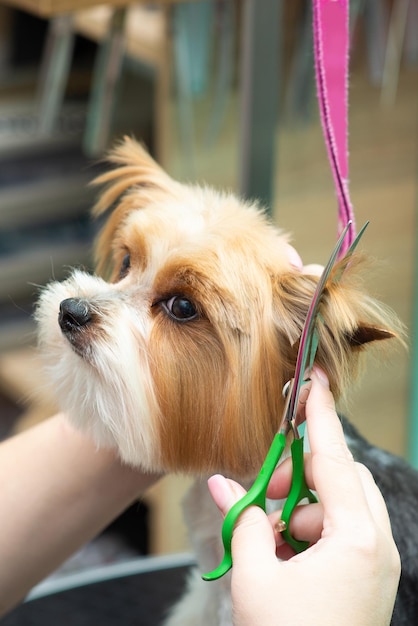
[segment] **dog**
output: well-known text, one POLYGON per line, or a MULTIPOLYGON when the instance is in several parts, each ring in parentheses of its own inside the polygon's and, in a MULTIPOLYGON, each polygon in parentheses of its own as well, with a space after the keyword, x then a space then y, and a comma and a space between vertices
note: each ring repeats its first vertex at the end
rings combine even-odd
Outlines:
MULTIPOLYGON (((209 188, 182 184, 172 179, 135 140, 126 137, 109 155, 112 168, 94 182, 105 187, 92 213, 106 218, 96 242, 96 275, 75 269, 63 283, 53 282, 42 291, 36 313, 39 329, 39 341, 51 383, 61 407, 76 426, 94 438, 98 445, 116 447, 122 460, 145 471, 187 473, 197 477, 185 501, 185 514, 198 564, 186 594, 167 619, 168 626, 226 626, 232 623, 228 576, 211 584, 201 580, 198 572, 211 571, 220 561, 223 553, 220 539, 221 519, 208 494, 205 477, 217 471, 248 485, 257 474, 278 426, 283 407, 282 387, 293 375, 301 331, 319 277, 304 273, 290 262, 288 236, 272 224, 257 204, 209 188)), ((358 374, 364 350, 371 344, 382 346, 401 340, 402 328, 395 315, 365 292, 360 278, 368 261, 356 250, 348 264, 340 260, 325 287, 318 330, 319 342, 316 361, 328 374, 331 390, 337 398, 345 392, 346 383, 358 374)), ((387 503, 403 564, 401 583, 392 624, 396 626, 418 623, 418 561, 416 509, 418 501, 418 474, 401 460, 370 445, 345 421, 347 440, 355 456, 371 469, 387 503)))

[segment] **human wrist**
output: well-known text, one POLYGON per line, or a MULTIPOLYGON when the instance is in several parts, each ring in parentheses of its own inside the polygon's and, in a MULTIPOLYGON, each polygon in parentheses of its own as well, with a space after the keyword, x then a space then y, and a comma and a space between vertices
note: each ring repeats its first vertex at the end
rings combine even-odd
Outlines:
POLYGON ((144 491, 160 478, 160 474, 147 472, 140 467, 132 467, 121 461, 116 448, 98 446, 91 437, 75 428, 67 416, 62 413, 55 416, 61 436, 66 446, 74 448, 74 454, 80 461, 86 474, 87 483, 90 484, 92 479, 100 486, 105 485, 110 490, 117 489, 120 493, 121 498, 134 500, 140 497, 144 491))

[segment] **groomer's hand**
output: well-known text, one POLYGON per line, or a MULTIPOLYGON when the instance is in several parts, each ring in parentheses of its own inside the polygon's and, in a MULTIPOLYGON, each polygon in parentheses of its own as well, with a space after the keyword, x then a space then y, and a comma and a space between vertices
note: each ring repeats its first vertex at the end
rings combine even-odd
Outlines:
MULTIPOLYGON (((297 539, 308 539, 313 544, 304 552, 295 556, 284 543, 277 529, 280 513, 267 517, 261 509, 252 506, 241 515, 234 531, 232 542, 233 563, 232 576, 232 595, 234 622, 236 626, 304 625, 309 626, 383 626, 390 623, 400 575, 400 558, 393 539, 387 510, 381 494, 368 470, 363 466, 354 462, 346 444, 325 374, 320 369, 313 369, 311 389, 306 406, 307 422, 312 453, 306 457, 306 478, 310 488, 317 491, 321 504, 303 505, 297 508, 291 520, 290 530, 297 539), (286 561, 277 560, 276 551, 286 561)), ((208 481, 211 493, 223 515, 243 495, 244 490, 237 484, 218 475, 208 481)), ((291 464, 285 462, 274 474, 269 489, 269 497, 285 498, 290 486, 291 464)))

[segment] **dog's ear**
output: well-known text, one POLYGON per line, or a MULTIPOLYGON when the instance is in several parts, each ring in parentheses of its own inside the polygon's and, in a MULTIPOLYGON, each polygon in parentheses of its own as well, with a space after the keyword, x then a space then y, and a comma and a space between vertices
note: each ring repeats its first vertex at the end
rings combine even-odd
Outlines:
POLYGON ((168 195, 173 196, 180 184, 175 181, 158 165, 144 148, 132 138, 126 137, 111 150, 107 157, 107 161, 114 167, 109 171, 97 177, 91 184, 98 185, 106 185, 92 211, 94 217, 102 216, 107 210, 112 210, 96 242, 95 256, 97 272, 104 274, 109 268, 112 252, 111 246, 116 232, 119 226, 133 210, 140 209, 168 195))
MULTIPOLYGON (((322 298, 318 320, 319 343, 316 359, 317 363, 327 372, 333 393, 337 396, 343 393, 348 384, 355 379, 360 362, 358 357, 368 345, 388 339, 395 339, 403 344, 403 327, 396 315, 381 303, 367 294, 362 279, 367 267, 367 260, 361 254, 355 254, 339 280, 333 280, 339 269, 338 264, 326 285, 322 298)), ((318 280, 318 276, 311 276, 293 272, 277 278, 274 289, 275 295, 276 328, 281 335, 281 346, 288 342, 286 363, 289 368, 288 377, 293 375, 299 341, 310 303, 318 280)))
POLYGON ((359 348, 369 343, 394 338, 397 336, 393 331, 370 325, 360 322, 358 326, 353 332, 348 335, 349 344, 354 348, 359 348))

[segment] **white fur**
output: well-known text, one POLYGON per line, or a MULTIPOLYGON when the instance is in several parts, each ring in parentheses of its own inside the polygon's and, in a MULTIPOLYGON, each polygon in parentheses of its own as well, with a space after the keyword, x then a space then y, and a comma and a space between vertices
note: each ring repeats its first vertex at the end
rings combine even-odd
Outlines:
POLYGON ((206 582, 202 580, 201 574, 210 571, 216 567, 222 559, 223 553, 220 540, 221 534, 222 520, 209 495, 206 480, 196 480, 186 496, 184 503, 184 512, 191 542, 199 566, 192 571, 187 582, 187 592, 175 606, 164 626, 230 626, 232 622, 232 609, 230 595, 230 573, 216 581, 206 582))
POLYGON ((124 461, 151 471, 159 469, 158 460, 159 456, 155 446, 154 421, 151 417, 158 413, 152 387, 146 348, 146 340, 150 329, 144 306, 129 306, 130 299, 140 300, 133 286, 129 293, 98 278, 76 270, 64 283, 52 283, 42 293, 36 315, 40 323, 39 341, 46 361, 49 378, 62 409, 67 413, 78 428, 92 434, 98 445, 117 447, 124 461), (99 319, 95 341, 90 342, 87 358, 81 359, 74 351, 62 333, 57 322, 60 302, 69 297, 85 297, 96 311, 99 319))

